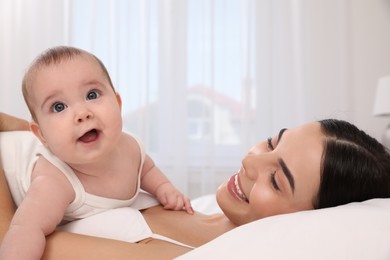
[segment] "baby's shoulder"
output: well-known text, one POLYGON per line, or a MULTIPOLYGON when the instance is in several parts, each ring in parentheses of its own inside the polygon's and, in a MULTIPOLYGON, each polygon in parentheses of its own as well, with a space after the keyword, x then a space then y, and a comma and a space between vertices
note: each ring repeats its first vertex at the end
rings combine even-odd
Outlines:
POLYGON ((140 138, 134 134, 129 132, 122 132, 121 140, 120 142, 128 147, 136 148, 142 151, 143 151, 143 144, 140 138))

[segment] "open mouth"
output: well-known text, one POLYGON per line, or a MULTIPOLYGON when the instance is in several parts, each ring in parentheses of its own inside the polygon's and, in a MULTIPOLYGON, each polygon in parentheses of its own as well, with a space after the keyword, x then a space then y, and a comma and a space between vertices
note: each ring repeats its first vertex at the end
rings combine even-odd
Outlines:
POLYGON ((87 132, 78 139, 80 141, 84 143, 89 143, 94 141, 98 139, 99 134, 98 130, 94 129, 91 130, 87 132))
POLYGON ((245 194, 242 191, 239 181, 238 174, 236 174, 232 176, 228 182, 228 189, 232 195, 238 199, 247 203, 249 203, 249 201, 245 194))
POLYGON ((234 181, 235 186, 237 191, 237 193, 241 198, 242 199, 247 202, 249 202, 249 201, 245 195, 242 191, 240 186, 238 178, 238 174, 236 174, 234 178, 235 178, 234 181))

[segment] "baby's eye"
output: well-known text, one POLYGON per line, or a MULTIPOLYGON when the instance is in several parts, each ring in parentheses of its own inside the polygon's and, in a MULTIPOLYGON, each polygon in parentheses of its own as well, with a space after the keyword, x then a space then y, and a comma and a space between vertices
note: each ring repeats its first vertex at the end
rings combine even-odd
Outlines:
POLYGON ((91 100, 96 99, 100 96, 100 93, 99 93, 95 90, 91 91, 87 94, 87 100, 91 100))
POLYGON ((62 111, 67 107, 64 103, 60 102, 57 102, 53 104, 51 108, 51 111, 57 113, 62 111))

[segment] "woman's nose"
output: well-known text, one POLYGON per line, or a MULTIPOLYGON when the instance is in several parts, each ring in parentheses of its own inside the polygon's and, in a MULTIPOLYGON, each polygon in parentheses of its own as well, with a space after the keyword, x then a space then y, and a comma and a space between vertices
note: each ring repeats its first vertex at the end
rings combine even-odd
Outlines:
POLYGON ((242 161, 242 164, 245 170, 245 172, 248 178, 252 180, 255 180, 261 175, 268 172, 272 172, 275 165, 273 162, 275 161, 272 155, 267 153, 263 154, 249 154, 244 157, 242 161))

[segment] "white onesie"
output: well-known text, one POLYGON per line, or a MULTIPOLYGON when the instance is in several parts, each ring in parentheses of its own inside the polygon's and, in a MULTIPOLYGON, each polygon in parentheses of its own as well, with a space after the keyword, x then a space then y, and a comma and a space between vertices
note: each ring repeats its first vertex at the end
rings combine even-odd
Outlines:
POLYGON ((39 140, 30 132, 26 131, 15 131, 11 132, 0 132, 0 156, 11 193, 17 206, 19 206, 26 194, 31 182, 31 176, 34 165, 41 154, 44 157, 61 171, 67 178, 73 187, 75 194, 75 200, 68 206, 63 219, 69 221, 84 218, 110 209, 129 206, 132 205, 138 194, 140 189, 140 177, 145 155, 143 147, 141 143, 137 138, 133 136, 136 140, 140 148, 141 154, 141 162, 138 174, 137 186, 137 190, 134 196, 128 200, 121 200, 97 196, 86 192, 82 184, 73 171, 68 165, 60 160, 41 144, 39 140))

